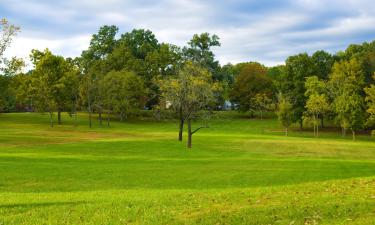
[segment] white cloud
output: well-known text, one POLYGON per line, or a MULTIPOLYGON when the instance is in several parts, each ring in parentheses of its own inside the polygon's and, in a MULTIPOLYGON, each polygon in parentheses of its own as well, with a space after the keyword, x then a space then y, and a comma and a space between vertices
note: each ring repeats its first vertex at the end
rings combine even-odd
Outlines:
POLYGON ((4 16, 11 18, 22 27, 22 32, 7 53, 22 56, 27 56, 32 48, 42 49, 48 47, 56 53, 66 56, 78 56, 82 50, 88 46, 91 34, 96 32, 101 25, 108 24, 114 24, 120 26, 120 32, 126 32, 133 28, 143 28, 152 30, 160 41, 184 46, 194 33, 208 32, 218 34, 221 39, 222 46, 214 49, 221 63, 248 61, 259 61, 268 65, 278 64, 284 61, 287 56, 301 52, 310 52, 322 49, 336 52, 340 48, 354 42, 370 41, 375 35, 375 30, 371 29, 375 21, 375 2, 368 0, 332 0, 328 1, 318 0, 307 0, 287 1, 271 0, 262 2, 237 0, 215 1, 182 0, 178 1, 169 0, 153 1, 149 0, 129 1, 114 0, 104 1, 84 0, 78 1, 68 0, 62 1, 32 0, 26 1, 0 0, 5 10, 4 16))

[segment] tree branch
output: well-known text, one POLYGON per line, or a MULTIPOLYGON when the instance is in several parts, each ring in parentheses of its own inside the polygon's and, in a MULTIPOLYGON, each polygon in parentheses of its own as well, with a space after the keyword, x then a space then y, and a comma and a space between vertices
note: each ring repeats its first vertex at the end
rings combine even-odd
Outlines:
POLYGON ((204 126, 200 127, 194 130, 191 134, 193 134, 200 130, 200 129, 205 128, 209 128, 209 126, 204 126))

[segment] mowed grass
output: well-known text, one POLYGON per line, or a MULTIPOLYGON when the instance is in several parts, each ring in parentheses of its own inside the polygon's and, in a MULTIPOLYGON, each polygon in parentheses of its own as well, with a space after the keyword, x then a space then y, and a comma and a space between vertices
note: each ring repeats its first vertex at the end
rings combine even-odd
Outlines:
POLYGON ((348 137, 342 139, 337 131, 322 132, 320 138, 313 138, 310 131, 292 131, 289 137, 284 137, 276 119, 252 120, 241 117, 235 112, 217 112, 208 129, 203 129, 194 135, 192 149, 188 150, 185 142, 177 142, 177 121, 154 121, 148 117, 124 122, 111 122, 111 127, 99 127, 95 121, 93 129, 88 128, 86 114, 79 115, 77 128, 73 126, 73 119, 65 115, 62 124, 50 129, 48 115, 32 113, 0 114, 0 224, 375 224, 375 141, 370 136, 362 135, 354 142, 348 137))

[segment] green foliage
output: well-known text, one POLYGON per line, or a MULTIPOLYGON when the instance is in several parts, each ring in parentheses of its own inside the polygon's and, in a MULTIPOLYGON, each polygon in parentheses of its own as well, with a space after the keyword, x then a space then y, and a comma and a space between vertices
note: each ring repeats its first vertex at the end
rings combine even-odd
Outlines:
POLYGON ((132 72, 122 71, 112 71, 105 76, 101 82, 101 86, 103 90, 105 98, 104 103, 108 109, 119 115, 121 120, 124 120, 129 114, 134 113, 138 111, 143 108, 144 104, 145 96, 145 89, 144 84, 141 78, 132 72))
POLYGON ((288 98, 280 94, 279 96, 278 103, 278 109, 277 113, 278 119, 281 124, 285 129, 285 134, 287 137, 288 133, 288 128, 292 125, 293 121, 292 114, 292 107, 293 107, 288 98))
POLYGON ((287 58, 284 71, 278 85, 282 94, 289 98, 292 105, 292 118, 293 122, 302 121, 302 117, 305 110, 306 101, 307 99, 305 95, 305 81, 307 77, 314 75, 314 65, 310 57, 305 53, 289 57, 287 58))
POLYGON ((232 101, 239 104, 239 110, 244 112, 249 111, 253 111, 257 108, 255 103, 257 94, 266 95, 268 99, 272 97, 273 85, 272 81, 267 75, 267 69, 262 65, 258 63, 249 63, 243 66, 238 76, 236 76, 234 85, 232 89, 231 96, 232 101))
POLYGON ((215 60, 214 55, 211 49, 213 47, 220 46, 219 37, 216 35, 211 35, 208 33, 203 33, 199 35, 195 34, 193 37, 188 43, 188 47, 183 48, 183 53, 186 59, 193 62, 198 64, 203 67, 208 69, 212 76, 215 81, 221 79, 217 73, 219 68, 219 63, 215 60))
POLYGON ((367 120, 367 125, 372 126, 375 124, 375 85, 372 84, 371 86, 364 89, 366 93, 366 97, 365 100, 367 104, 367 112, 369 115, 368 119, 367 120))
MULTIPOLYGON (((64 110, 67 104, 71 101, 75 91, 74 88, 78 81, 77 71, 62 57, 53 55, 47 48, 44 52, 33 51, 35 67, 32 73, 31 80, 30 94, 33 100, 33 104, 36 109, 40 111, 47 111, 52 115, 54 111, 58 111, 59 114, 64 110)), ((59 117, 59 123, 61 122, 59 117)))
POLYGON ((364 126, 365 112, 365 108, 364 99, 362 96, 363 89, 365 84, 364 79, 364 74, 362 70, 361 66, 357 59, 353 58, 353 59, 346 61, 336 62, 332 69, 332 73, 329 80, 330 90, 333 100, 333 108, 336 114, 336 117, 341 126, 344 130, 348 128, 352 130, 354 139, 355 130, 356 131, 364 126))

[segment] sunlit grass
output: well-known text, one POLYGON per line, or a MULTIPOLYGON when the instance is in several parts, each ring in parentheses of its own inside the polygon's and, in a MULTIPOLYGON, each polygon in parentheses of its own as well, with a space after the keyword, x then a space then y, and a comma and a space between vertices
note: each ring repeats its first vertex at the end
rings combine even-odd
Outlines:
POLYGON ((343 139, 337 131, 322 132, 321 138, 313 138, 311 132, 295 130, 286 138, 275 119, 253 120, 239 116, 234 112, 219 112, 210 123, 210 128, 202 130, 194 135, 192 149, 188 150, 185 143, 177 142, 177 123, 173 121, 155 121, 146 117, 121 123, 112 121, 110 127, 99 127, 95 121, 93 129, 88 128, 86 114, 79 114, 78 127, 74 127, 74 119, 64 115, 63 124, 50 129, 47 115, 27 113, 11 114, 0 114, 0 224, 174 224, 375 224, 375 144, 369 136, 363 135, 354 142, 348 137, 343 139))

